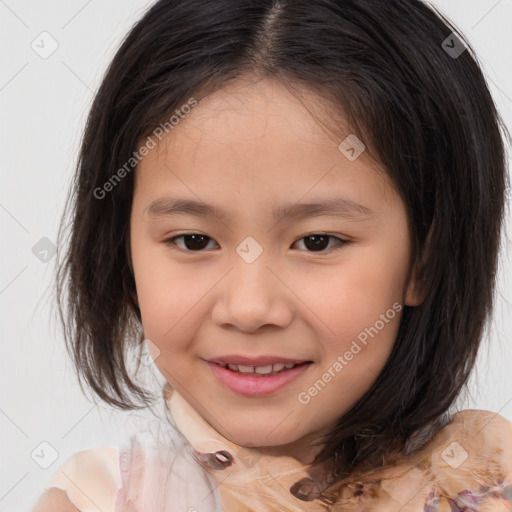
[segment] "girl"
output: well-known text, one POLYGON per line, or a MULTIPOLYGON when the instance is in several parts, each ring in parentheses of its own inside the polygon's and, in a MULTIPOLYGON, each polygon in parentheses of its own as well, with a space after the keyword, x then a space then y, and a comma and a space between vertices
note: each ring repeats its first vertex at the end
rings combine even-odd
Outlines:
POLYGON ((36 509, 116 512, 225 511, 431 511, 510 510, 512 506, 512 424, 500 415, 480 410, 454 410, 470 376, 491 310, 504 209, 506 166, 503 136, 508 137, 471 47, 445 17, 418 0, 159 0, 132 29, 112 61, 93 103, 83 141, 73 196, 70 246, 57 276, 59 304, 69 349, 81 377, 102 400, 122 410, 151 405, 151 396, 132 379, 129 348, 136 348, 141 361, 146 348, 165 381, 164 401, 169 420, 161 433, 139 433, 119 447, 102 447, 76 452, 52 477, 36 509), (67 290, 67 314, 62 313, 63 291, 67 290))

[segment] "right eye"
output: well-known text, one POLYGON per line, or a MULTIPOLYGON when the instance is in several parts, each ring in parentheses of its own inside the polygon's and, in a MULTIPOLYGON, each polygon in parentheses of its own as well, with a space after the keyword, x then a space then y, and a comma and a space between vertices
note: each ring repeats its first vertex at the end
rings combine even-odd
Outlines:
POLYGON ((172 247, 171 248, 179 250, 186 252, 197 252, 201 251, 205 249, 205 241, 210 240, 214 240, 209 237, 205 235, 198 233, 188 233, 175 236, 167 239, 162 242, 166 244, 172 247), (179 239, 183 239, 184 244, 186 248, 179 247, 174 241, 179 239))

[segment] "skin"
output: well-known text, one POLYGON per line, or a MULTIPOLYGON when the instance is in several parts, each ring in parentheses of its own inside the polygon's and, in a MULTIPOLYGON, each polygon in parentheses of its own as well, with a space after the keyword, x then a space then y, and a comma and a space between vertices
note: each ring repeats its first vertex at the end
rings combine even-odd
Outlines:
MULTIPOLYGON (((384 366, 395 341, 402 312, 395 315, 333 379, 305 405, 298 401, 298 394, 306 391, 350 348, 353 340, 395 304, 415 306, 421 302, 411 267, 407 216, 403 203, 382 169, 364 152, 352 162, 339 151, 338 145, 350 132, 335 134, 318 123, 301 101, 278 82, 267 79, 253 83, 241 80, 203 99, 143 159, 137 168, 130 224, 132 258, 137 291, 135 298, 140 308, 145 336, 159 349, 154 362, 162 374, 220 434, 238 445, 257 447, 265 454, 288 455, 309 464, 320 448, 310 446, 368 390, 384 366), (205 360, 234 353, 251 356, 272 355, 314 361, 305 373, 269 397, 244 397, 233 392, 217 380, 205 360), (336 214, 275 222, 270 213, 274 206, 326 198, 343 195, 375 212, 367 217, 336 214), (228 220, 183 215, 149 218, 144 210, 152 201, 163 196, 185 197, 222 207, 233 216, 228 220), (250 235, 264 250, 250 265, 235 250, 250 235), (189 239, 177 238, 173 247, 164 240, 184 234, 206 234, 202 249, 196 250, 189 239), (321 233, 333 236, 317 249, 304 237, 321 233), (342 246, 336 237, 350 242, 342 246)), ((310 93, 310 105, 321 103, 310 93)))

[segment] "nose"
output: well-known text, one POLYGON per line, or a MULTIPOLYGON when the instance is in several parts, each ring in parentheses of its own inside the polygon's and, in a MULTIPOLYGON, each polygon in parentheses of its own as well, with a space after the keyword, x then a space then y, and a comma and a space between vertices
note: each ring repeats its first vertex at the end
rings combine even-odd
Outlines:
POLYGON ((233 266, 218 286, 218 295, 212 313, 214 322, 221 327, 233 326, 244 332, 255 332, 265 326, 271 326, 284 328, 291 322, 294 312, 292 299, 294 295, 286 283, 285 276, 280 275, 279 271, 272 268, 272 264, 262 255, 250 264, 242 258, 234 259, 233 266))

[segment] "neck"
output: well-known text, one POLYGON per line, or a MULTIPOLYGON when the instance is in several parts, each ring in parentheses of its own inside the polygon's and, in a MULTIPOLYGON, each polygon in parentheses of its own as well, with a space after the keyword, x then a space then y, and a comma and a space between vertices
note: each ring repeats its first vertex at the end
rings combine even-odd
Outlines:
POLYGON ((257 450, 264 455, 273 456, 275 457, 286 456, 292 457, 303 465, 309 465, 313 463, 315 458, 323 448, 312 443, 318 442, 319 436, 318 432, 314 432, 293 442, 286 444, 275 446, 269 446, 257 447, 257 450))
POLYGON ((324 505, 317 502, 317 498, 323 499, 323 493, 330 483, 329 469, 322 464, 316 467, 310 465, 323 446, 318 443, 319 433, 314 432, 296 441, 285 445, 257 447, 243 447, 228 440, 211 425, 177 392, 167 390, 167 404, 177 428, 188 441, 194 450, 194 458, 216 481, 225 510, 246 510, 247 499, 258 506, 255 510, 265 510, 269 502, 275 502, 277 509, 285 512, 306 511, 325 511, 324 505))

